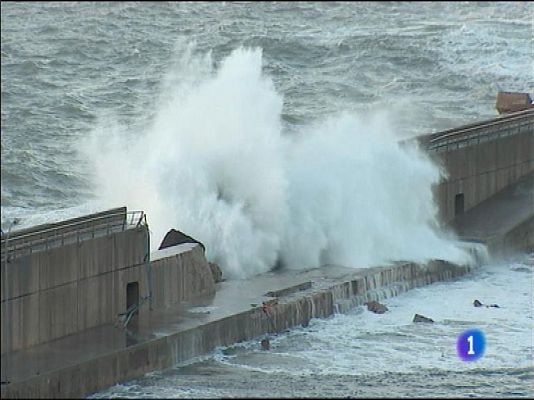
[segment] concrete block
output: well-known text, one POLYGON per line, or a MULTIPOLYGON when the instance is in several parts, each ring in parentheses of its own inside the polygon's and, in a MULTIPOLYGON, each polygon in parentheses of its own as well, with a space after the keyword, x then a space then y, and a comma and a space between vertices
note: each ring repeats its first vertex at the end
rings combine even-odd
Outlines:
POLYGON ((113 311, 112 272, 105 274, 90 278, 78 281, 78 300, 77 329, 80 330, 86 329, 114 321, 116 316, 113 311))
POLYGON ((515 173, 516 179, 519 179, 528 173, 529 163, 528 161, 524 161, 520 163, 517 163, 515 166, 515 173))
POLYGON ((487 184, 488 198, 497 192, 497 171, 491 171, 487 173, 487 184))
MULTIPOLYGON (((151 262, 152 278, 153 286, 159 288, 153 295, 153 307, 158 308, 165 308, 169 306, 171 301, 177 302, 177 298, 181 290, 177 287, 173 294, 169 291, 172 285, 179 286, 178 273, 178 268, 169 268, 167 264, 171 263, 169 258, 165 258, 151 262)), ((175 259, 173 256, 171 259, 175 259)))
POLYGON ((12 259, 9 263, 1 262, 0 277, 2 281, 1 288, 1 299, 2 301, 8 298, 18 297, 37 292, 39 289, 39 253, 34 253, 12 259), (5 289, 7 289, 9 293, 6 297, 5 289), (7 269, 7 278, 6 275, 6 267, 7 269))
POLYGON ((515 161, 522 163, 534 159, 534 132, 527 133, 523 133, 518 135, 517 141, 520 142, 519 147, 519 152, 518 159, 515 161))
POLYGON ((521 175, 522 176, 528 175, 530 173, 534 172, 534 158, 533 160, 525 162, 520 165, 521 175))
POLYGON ((497 169, 497 154, 498 140, 491 140, 491 141, 480 143, 479 145, 475 146, 477 155, 476 156, 476 168, 474 174, 478 175, 486 172, 493 171, 497 169))
MULTIPOLYGON (((8 350, 7 337, 6 335, 8 335, 7 331, 9 324, 5 323, 7 316, 8 310, 7 312, 8 302, 4 301, 0 303, 0 318, 1 322, 0 327, 0 353, 2 354, 8 350)), ((3 378, 3 373, 2 376, 3 378)))
POLYGON ((114 265, 115 269, 121 269, 129 266, 142 264, 147 253, 148 231, 146 226, 141 226, 134 229, 129 229, 123 232, 118 233, 114 235, 115 246, 114 265))
POLYGON ((75 388, 77 390, 69 395, 70 398, 79 397, 79 393, 83 393, 87 396, 99 390, 102 388, 111 386, 119 382, 117 371, 117 365, 118 359, 117 354, 111 354, 94 359, 80 365, 79 374, 81 378, 79 387, 75 388))
POLYGON ((124 306, 121 306, 121 300, 124 301, 124 305, 126 304, 125 294, 123 294, 120 290, 122 286, 119 280, 119 271, 112 271, 109 275, 110 282, 111 288, 111 313, 113 317, 113 321, 116 321, 119 313, 124 311, 124 306))
POLYGON ((513 182, 511 180, 510 177, 510 168, 505 168, 497 171, 496 178, 496 192, 498 192, 513 182))
MULTIPOLYGON (((172 357, 168 349, 168 340, 161 340, 155 342, 149 349, 149 361, 151 365, 155 366, 156 369, 163 369, 172 364, 172 357)), ((215 349, 215 346, 211 347, 215 349)))
POLYGON ((77 316, 78 312, 77 295, 77 290, 78 284, 75 282, 51 289, 42 291, 40 295, 39 312, 39 328, 40 342, 44 342, 73 333, 77 330, 77 316))
POLYGON ((40 290, 44 290, 68 283, 74 282, 78 279, 79 261, 78 243, 73 243, 60 248, 56 248, 40 253, 40 257, 39 261, 40 265, 40 290))
POLYGON ((149 353, 147 344, 145 344, 134 346, 118 354, 117 367, 117 373, 121 378, 121 380, 127 380, 141 375, 148 371, 149 363, 149 353))
POLYGON ((467 157, 468 147, 462 147, 448 152, 447 157, 446 166, 449 173, 449 180, 454 180, 467 177, 468 175, 467 161, 467 157))
POLYGON ((479 154, 477 145, 472 145, 466 148, 466 171, 463 175, 467 177, 475 176, 479 174, 478 167, 479 160, 478 162, 479 154))
POLYGON ((98 360, 98 364, 97 367, 99 372, 98 381, 95 386, 92 387, 92 390, 96 390, 99 388, 110 386, 119 382, 120 379, 118 373, 118 360, 114 353, 98 360))
POLYGON ((476 199, 476 183, 479 178, 478 176, 472 176, 463 180, 464 196, 464 211, 466 211, 473 207, 477 204, 476 199))
POLYGON ((488 195, 487 190, 487 186, 488 174, 484 173, 479 175, 475 176, 475 185, 474 189, 475 191, 475 196, 474 198, 475 204, 478 204, 487 198, 488 195))
POLYGON ((508 166, 509 174, 509 180, 510 178, 509 184, 513 184, 513 183, 518 181, 519 180, 521 176, 520 173, 518 175, 518 166, 520 166, 519 162, 508 166))
POLYGON ((151 262, 153 287, 160 288, 154 295, 153 304, 153 308, 166 308, 184 301, 190 301, 202 297, 213 295, 215 292, 215 284, 213 279, 213 275, 206 260, 201 246, 195 246, 190 250, 174 254, 171 253, 168 257, 159 258, 151 262))
POLYGON ((521 140, 521 135, 512 135, 495 141, 497 144, 497 168, 502 169, 513 165, 520 160, 521 150, 520 152, 521 140))
POLYGON ((80 243, 79 247, 80 257, 80 272, 79 277, 82 279, 104 273, 109 272, 113 269, 115 252, 114 251, 114 244, 113 235, 88 240, 80 243))
POLYGON ((83 374, 82 373, 82 365, 70 369, 67 373, 57 374, 57 379, 54 379, 56 392, 54 397, 59 398, 74 398, 75 394, 79 392, 80 388, 84 386, 84 382, 93 382, 92 373, 99 371, 95 368, 91 369, 84 369, 83 374))
POLYGON ((32 294, 7 301, 2 303, 2 353, 9 351, 13 351, 29 347, 39 343, 39 294, 32 294), (7 317, 9 317, 10 322, 6 324, 7 317))

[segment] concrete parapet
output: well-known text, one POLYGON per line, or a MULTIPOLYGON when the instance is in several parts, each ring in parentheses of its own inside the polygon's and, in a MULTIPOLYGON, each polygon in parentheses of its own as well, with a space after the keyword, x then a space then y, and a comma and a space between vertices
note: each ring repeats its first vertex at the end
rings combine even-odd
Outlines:
POLYGON ((48 244, 55 243, 62 245, 69 242, 69 238, 79 239, 85 232, 94 237, 96 230, 106 230, 107 227, 118 226, 126 226, 126 222, 127 214, 126 207, 122 207, 87 215, 53 223, 39 225, 11 232, 10 236, 2 234, 2 243, 1 250, 3 254, 8 244, 11 252, 15 249, 28 248, 28 253, 30 247, 34 248, 42 248, 49 250, 48 244), (37 246, 36 243, 40 243, 44 246, 37 246))
POLYGON ((503 235, 496 235, 488 238, 487 243, 488 250, 492 257, 497 258, 503 258, 520 253, 534 253, 534 212, 531 217, 511 229, 503 235))
POLYGON ((40 264, 40 290, 46 290, 57 286, 71 283, 78 280, 79 265, 80 261, 78 244, 74 243, 45 252, 39 253, 42 255, 39 260, 40 264))
POLYGON ((79 243, 79 278, 82 279, 102 274, 117 269, 115 261, 116 252, 115 249, 115 235, 109 235, 85 241, 79 243))
POLYGON ((143 264, 145 262, 145 258, 150 252, 147 230, 142 226, 141 227, 121 232, 124 234, 117 234, 113 235, 114 241, 114 269, 119 270, 130 266, 143 264))
POLYGON ((192 301, 198 298, 203 298, 215 295, 215 283, 213 275, 204 254, 204 250, 200 245, 192 243, 186 243, 154 252, 151 256, 151 269, 152 283, 154 287, 158 288, 157 293, 153 293, 153 301, 152 303, 154 308, 166 308, 183 302, 192 301))
POLYGON ((115 273, 110 273, 81 280, 77 283, 77 304, 79 304, 76 315, 77 321, 77 330, 83 330, 107 323, 113 322, 116 317, 119 308, 116 304, 118 301, 117 290, 113 286, 115 273))
MULTIPOLYGON (((77 282, 59 286, 55 288, 45 290, 39 293, 39 313, 38 317, 39 323, 39 328, 37 332, 39 335, 39 342, 41 343, 74 333, 78 331, 77 322, 78 311, 77 292, 78 287, 77 282)), ((17 317, 12 316, 12 320, 17 317)))
POLYGON ((117 319, 117 314, 126 310, 126 285, 131 282, 138 282, 141 297, 148 295, 147 265, 149 248, 148 230, 145 224, 140 226, 111 234, 31 253, 21 254, 7 262, 4 258, 0 265, 2 313, 1 317, 2 333, 2 354, 52 340, 103 324, 110 323, 117 319))
POLYGON ((32 254, 32 255, 16 259, 9 263, 1 262, 0 275, 3 281, 1 286, 1 301, 3 301, 7 298, 15 298, 37 292, 39 290, 40 282, 40 254, 32 254), (5 289, 9 291, 9 293, 5 293, 5 289), (7 269, 7 276, 6 273, 6 267, 7 269))
MULTIPOLYGON (((40 315, 39 317, 40 299, 38 293, 21 297, 15 299, 9 303, 11 310, 11 324, 2 323, 1 328, 1 339, 2 353, 6 352, 7 349, 11 348, 15 349, 26 348, 40 343, 39 330, 40 315), (8 329, 11 329, 11 335, 8 335, 8 329)), ((2 321, 6 321, 7 306, 8 302, 2 302, 2 321)))
POLYGON ((456 217, 451 226, 461 238, 480 241, 486 243, 490 254, 494 257, 500 257, 512 254, 516 252, 534 252, 534 171, 523 177, 472 208, 462 215, 456 217))
POLYGON ((494 140, 480 143, 476 145, 456 148, 443 152, 429 152, 433 159, 447 171, 448 176, 434 188, 434 196, 439 208, 440 218, 445 224, 453 221, 457 214, 455 203, 456 195, 463 195, 463 212, 467 211, 534 171, 534 131, 522 131, 521 132, 494 140))

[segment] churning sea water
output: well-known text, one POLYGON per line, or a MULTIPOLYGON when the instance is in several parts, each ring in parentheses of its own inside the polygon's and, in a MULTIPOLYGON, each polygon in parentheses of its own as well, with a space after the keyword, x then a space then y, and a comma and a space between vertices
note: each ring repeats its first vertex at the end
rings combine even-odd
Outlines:
MULTIPOLYGON (((26 226, 122 205, 147 211, 154 247, 170 227, 181 229, 207 243, 208 256, 221 264, 229 277, 245 277, 268 270, 278 258, 293 268, 333 261, 347 265, 364 266, 389 258, 460 257, 450 243, 432 229, 435 210, 429 193, 440 171, 414 149, 406 153, 393 144, 399 139, 493 117, 497 91, 533 91, 533 4, 528 2, 373 3, 151 3, 29 2, 1 4, 1 223, 5 231, 16 216, 26 226)), ((256 343, 220 350, 209 357, 113 390, 115 396, 263 396, 532 395, 532 272, 515 271, 513 263, 490 267, 459 282, 436 285, 388 301, 397 310, 381 319, 357 309, 347 317, 339 315, 275 338, 273 353, 257 353, 256 343), (488 354, 472 365, 458 361, 450 344, 461 329, 474 325, 487 329, 488 354), (412 327, 407 316, 418 303, 439 323, 430 328, 412 327), (489 301, 505 304, 503 310, 472 310, 469 305, 483 290, 489 301), (459 294, 453 307, 444 303, 456 289, 459 294)))

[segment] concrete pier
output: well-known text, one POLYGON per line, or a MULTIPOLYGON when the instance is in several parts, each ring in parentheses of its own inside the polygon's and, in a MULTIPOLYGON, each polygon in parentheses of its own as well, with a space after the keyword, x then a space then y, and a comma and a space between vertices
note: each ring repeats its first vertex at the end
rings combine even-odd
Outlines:
POLYGON ((153 312, 147 320, 140 320, 136 330, 126 331, 110 326, 103 326, 28 349, 12 353, 10 360, 11 384, 2 387, 2 398, 49 398, 82 397, 120 382, 135 378, 150 371, 166 368, 195 356, 205 354, 220 346, 226 346, 238 342, 258 338, 267 333, 281 332, 296 326, 308 324, 311 318, 324 318, 336 312, 344 312, 369 300, 381 300, 415 287, 464 275, 472 270, 472 266, 459 266, 437 260, 424 265, 402 262, 380 267, 357 269, 335 266, 328 266, 306 271, 287 271, 262 275, 250 280, 222 282, 218 286, 215 296, 153 312), (262 302, 275 301, 266 312, 261 309, 262 302))
POLYGON ((147 292, 148 288, 144 265, 149 251, 147 226, 140 219, 143 213, 138 213, 134 224, 127 220, 126 207, 57 223, 39 226, 15 232, 10 236, 2 237, 1 288, 1 350, 2 354, 26 348, 114 321, 118 313, 126 309, 126 289, 129 282, 140 282, 142 295, 147 292))
POLYGON ((495 195, 524 177, 534 172, 534 109, 531 109, 490 120, 418 138, 423 147, 437 163, 442 166, 447 175, 435 188, 435 199, 439 208, 440 218, 444 223, 451 223, 456 217, 495 195))
MULTIPOLYGON (((276 271, 244 281, 216 282, 201 245, 190 242, 150 253, 148 225, 143 213, 130 215, 124 207, 100 213, 2 235, 1 294, 2 398, 49 398, 82 397, 110 386, 209 352, 216 348, 309 324, 310 318, 323 318, 373 300, 379 301, 412 288, 468 274, 474 266, 451 264, 437 259, 422 265, 406 262, 361 269, 330 265, 306 271, 276 271)), ((446 171, 448 175, 435 188, 435 197, 444 225, 450 226, 465 240, 486 243, 495 254, 504 255, 511 251, 534 251, 534 109, 416 139, 446 171)))

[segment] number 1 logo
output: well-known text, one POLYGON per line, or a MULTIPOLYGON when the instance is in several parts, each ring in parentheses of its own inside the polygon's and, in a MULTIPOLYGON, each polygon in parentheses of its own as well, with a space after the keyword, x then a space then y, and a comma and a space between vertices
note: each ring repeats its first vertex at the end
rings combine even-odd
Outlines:
POLYGON ((473 349, 473 335, 470 335, 467 339, 467 340, 469 343, 469 349, 467 353, 469 355, 474 355, 475 353, 473 349))
POLYGON ((477 329, 473 329, 464 332, 458 337, 456 345, 457 351, 458 356, 464 361, 474 361, 480 358, 483 354, 485 350, 485 338, 483 332, 477 329))

